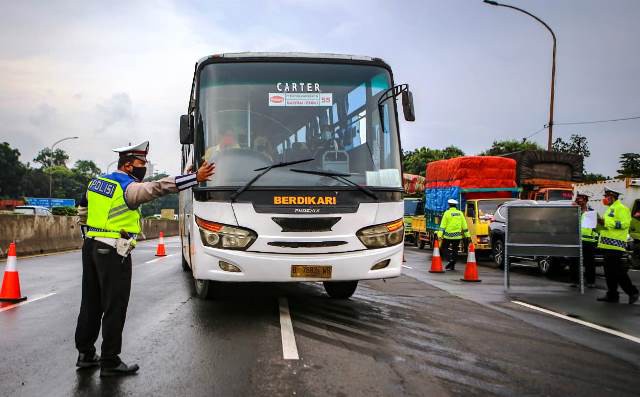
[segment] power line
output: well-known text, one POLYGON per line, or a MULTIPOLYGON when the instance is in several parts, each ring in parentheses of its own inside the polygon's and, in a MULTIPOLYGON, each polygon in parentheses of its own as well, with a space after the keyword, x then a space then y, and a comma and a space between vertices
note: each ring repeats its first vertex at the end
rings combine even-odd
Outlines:
MULTIPOLYGON (((593 124, 613 122, 633 120, 640 119, 640 116, 633 116, 629 117, 612 119, 598 120, 587 121, 567 122, 559 122, 553 124, 555 125, 580 125, 593 124)), ((536 135, 544 130, 548 128, 548 124, 545 124, 542 128, 530 134, 523 139, 526 140, 536 135)))
POLYGON ((540 129, 532 133, 524 138, 524 140, 526 140, 536 135, 541 132, 547 128, 547 124, 540 129))
POLYGON ((574 125, 591 124, 602 123, 613 122, 624 121, 629 120, 640 119, 640 116, 634 116, 630 117, 613 119, 599 120, 588 121, 570 122, 566 122, 554 123, 554 125, 574 125))

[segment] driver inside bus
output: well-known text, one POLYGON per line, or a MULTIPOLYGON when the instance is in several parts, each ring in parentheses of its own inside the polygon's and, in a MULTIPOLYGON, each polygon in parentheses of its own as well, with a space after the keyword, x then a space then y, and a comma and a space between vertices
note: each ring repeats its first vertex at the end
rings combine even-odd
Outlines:
POLYGON ((239 142, 239 135, 232 127, 227 127, 222 134, 221 133, 217 145, 209 147, 205 150, 205 155, 204 153, 203 159, 211 163, 217 155, 220 152, 231 149, 238 149, 241 147, 238 142, 239 142))

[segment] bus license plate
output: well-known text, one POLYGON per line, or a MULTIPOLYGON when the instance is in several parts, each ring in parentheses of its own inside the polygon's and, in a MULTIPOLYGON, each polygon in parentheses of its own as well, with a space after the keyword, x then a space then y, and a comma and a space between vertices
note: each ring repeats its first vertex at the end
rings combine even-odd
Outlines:
POLYGON ((331 278, 332 272, 332 266, 316 265, 291 265, 291 277, 306 278, 323 278, 327 279, 331 278))

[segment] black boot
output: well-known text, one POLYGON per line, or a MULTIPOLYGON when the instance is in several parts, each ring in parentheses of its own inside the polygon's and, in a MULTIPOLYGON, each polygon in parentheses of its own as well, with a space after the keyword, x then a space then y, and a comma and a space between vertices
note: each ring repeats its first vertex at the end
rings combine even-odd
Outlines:
POLYGON ((80 353, 77 360, 76 366, 80 368, 86 368, 95 367, 100 365, 100 357, 95 353, 80 353))
POLYGON ((120 376, 133 375, 138 371, 139 367, 137 364, 130 365, 120 362, 119 366, 113 367, 102 367, 100 373, 100 377, 116 376, 120 376))

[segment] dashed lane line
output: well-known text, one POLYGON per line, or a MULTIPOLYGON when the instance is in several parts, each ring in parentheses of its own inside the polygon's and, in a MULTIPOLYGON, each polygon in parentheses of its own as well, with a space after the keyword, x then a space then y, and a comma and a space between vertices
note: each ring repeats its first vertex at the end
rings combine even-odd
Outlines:
POLYGON ((640 338, 609 328, 574 318, 533 305, 523 302, 514 300, 513 303, 556 317, 585 326, 591 328, 616 336, 632 341, 636 343, 640 343, 640 338))
POLYGON ((286 360, 298 360, 299 358, 297 347, 290 314, 288 302, 285 297, 280 297, 279 300, 280 325, 281 329, 281 334, 283 353, 283 358, 286 360))
POLYGON ((171 257, 176 255, 178 254, 172 254, 168 255, 160 257, 144 262, 145 264, 154 263, 166 258, 171 257))
POLYGON ((402 265, 402 267, 409 269, 413 269, 413 267, 405 265, 402 265))
POLYGON ((0 308, 0 312, 6 311, 14 308, 20 306, 24 305, 52 296, 56 294, 55 292, 51 293, 42 295, 37 295, 24 301, 5 307, 0 308))

